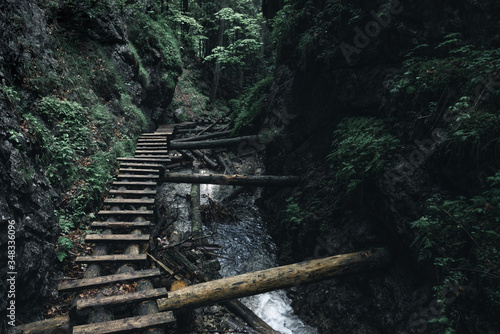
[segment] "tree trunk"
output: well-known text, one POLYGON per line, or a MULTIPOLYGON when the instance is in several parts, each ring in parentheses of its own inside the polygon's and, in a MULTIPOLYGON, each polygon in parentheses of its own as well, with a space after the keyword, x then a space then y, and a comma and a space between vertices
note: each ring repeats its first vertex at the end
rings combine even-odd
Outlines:
MULTIPOLYGON (((209 102, 212 103, 215 99, 217 94, 219 82, 220 80, 221 64, 220 62, 216 62, 214 72, 214 76, 209 96, 209 102)), ((220 22, 218 34, 218 41, 217 46, 223 46, 223 40, 225 29, 225 22, 222 18, 220 22)), ((221 4, 220 9, 222 9, 226 7, 226 0, 221 0, 221 4)))
POLYGON ((166 173, 164 179, 165 182, 210 184, 233 185, 260 186, 292 186, 297 185, 300 180, 300 178, 296 176, 272 176, 268 175, 254 176, 249 176, 234 174, 236 175, 212 174, 196 174, 174 173, 166 173))
POLYGON ((218 137, 222 137, 230 135, 233 132, 230 130, 225 131, 217 132, 199 136, 184 138, 173 140, 170 142, 182 142, 199 141, 216 138, 218 137))
POLYGON ((169 148, 169 149, 174 150, 191 150, 198 149, 217 148, 228 147, 240 144, 246 142, 250 145, 259 148, 259 136, 253 135, 251 136, 246 136, 224 139, 212 140, 206 141, 184 142, 171 142, 169 148))
POLYGON ((157 300, 159 311, 194 308, 219 302, 258 294, 270 291, 289 287, 305 283, 309 283, 342 275, 364 272, 388 266, 391 260, 390 256, 387 250, 381 248, 341 255, 258 271, 189 286, 179 290, 169 292, 168 297, 157 300))

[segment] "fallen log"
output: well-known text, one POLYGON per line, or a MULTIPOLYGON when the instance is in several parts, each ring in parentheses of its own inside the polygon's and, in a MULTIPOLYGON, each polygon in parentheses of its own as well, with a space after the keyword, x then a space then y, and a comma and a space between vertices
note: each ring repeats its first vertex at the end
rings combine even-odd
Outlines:
POLYGON ((378 248, 370 250, 335 256, 279 267, 258 271, 189 286, 169 293, 167 298, 157 300, 159 310, 164 311, 199 307, 227 300, 244 297, 293 286, 304 283, 309 283, 342 275, 364 272, 388 266, 391 260, 388 251, 382 248, 378 248))
POLYGON ((197 134, 196 136, 199 136, 213 128, 213 127, 219 123, 224 119, 231 114, 232 111, 230 111, 225 114, 217 119, 216 121, 206 128, 197 134))
POLYGON ((296 176, 272 176, 268 175, 254 176, 249 176, 234 174, 236 175, 212 174, 196 174, 174 173, 165 173, 163 180, 167 182, 188 183, 218 184, 225 185, 235 185, 258 186, 293 186, 299 184, 300 178, 296 176))
POLYGON ((200 141, 204 140, 227 136, 231 134, 233 132, 230 130, 225 131, 217 132, 205 135, 198 136, 185 138, 177 139, 170 141, 173 142, 183 142, 196 141, 200 141))
POLYGON ((192 153, 199 158, 203 159, 209 167, 214 168, 214 169, 218 167, 218 164, 212 160, 207 156, 205 154, 198 150, 193 150, 192 153))
POLYGON ((191 150, 196 149, 217 148, 228 147, 240 144, 241 143, 247 142, 251 144, 256 144, 252 146, 259 146, 263 145, 259 143, 259 136, 255 135, 250 136, 246 136, 231 138, 214 140, 202 141, 178 142, 170 142, 169 149, 174 150, 184 149, 191 150))

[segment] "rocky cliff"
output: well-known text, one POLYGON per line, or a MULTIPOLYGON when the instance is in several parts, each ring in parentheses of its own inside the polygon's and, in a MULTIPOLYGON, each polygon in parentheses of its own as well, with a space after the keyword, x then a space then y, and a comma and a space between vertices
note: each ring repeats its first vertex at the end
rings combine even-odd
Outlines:
MULTIPOLYGON (((488 54, 499 47, 499 36, 496 30, 500 11, 496 2, 456 1, 379 1, 375 2, 353 1, 348 3, 303 1, 264 1, 264 13, 275 21, 273 34, 278 47, 278 58, 274 82, 266 102, 264 127, 282 130, 266 148, 268 173, 307 175, 301 189, 267 193, 271 201, 266 201, 273 233, 283 246, 281 252, 284 262, 384 245, 390 247, 395 255, 394 265, 388 271, 363 275, 297 288, 294 293, 294 304, 298 313, 323 333, 419 333, 442 332, 452 321, 456 330, 464 333, 481 331, 481 319, 472 321, 444 316, 449 305, 456 304, 457 286, 448 289, 448 302, 438 306, 432 288, 441 278, 441 272, 428 262, 420 261, 418 244, 412 244, 418 234, 411 224, 422 216, 430 199, 437 194, 448 196, 479 194, 485 182, 484 175, 493 175, 500 165, 498 159, 498 144, 487 147, 475 157, 456 158, 453 154, 467 150, 451 149, 457 142, 442 139, 435 129, 449 131, 446 115, 462 96, 472 97, 487 86, 474 84, 480 80, 469 75, 480 71, 472 66, 466 71, 464 64, 475 57, 466 50, 483 50, 488 54), (382 132, 389 133, 384 142, 396 137, 394 146, 386 155, 380 146, 356 146, 362 141, 375 143, 375 138, 382 138, 382 132), (346 129, 344 119, 369 120, 378 126, 346 129), (382 130, 382 124, 389 124, 393 132, 382 130), (372 164, 361 165, 367 155, 372 164), (424 143, 431 149, 425 150, 417 143, 424 143), (380 168, 373 162, 384 160, 380 168), (346 174, 351 177, 341 183, 346 174)), ((497 112, 498 96, 492 93, 483 106, 497 112)), ((481 74, 491 80, 495 70, 481 74)), ((493 131, 483 137, 496 141, 493 131)), ((465 303, 457 307, 473 307, 465 303)))
MULTIPOLYGON (((176 43, 166 23, 141 14, 136 20, 152 26, 145 32, 127 28, 126 22, 134 12, 114 7, 113 2, 41 2, 33 0, 6 0, 1 3, 0 20, 0 212, 2 228, 1 238, 0 307, 3 311, 15 301, 15 321, 30 322, 41 318, 44 302, 54 293, 61 266, 56 257, 57 243, 69 225, 77 228, 98 201, 113 168, 113 159, 131 148, 131 140, 143 130, 152 129, 164 120, 164 113, 172 98, 176 82, 182 67, 176 43), (13 274, 16 280, 7 281, 13 274), (15 297, 7 292, 15 290, 15 297)), ((62 251, 61 259, 67 255, 62 251)))

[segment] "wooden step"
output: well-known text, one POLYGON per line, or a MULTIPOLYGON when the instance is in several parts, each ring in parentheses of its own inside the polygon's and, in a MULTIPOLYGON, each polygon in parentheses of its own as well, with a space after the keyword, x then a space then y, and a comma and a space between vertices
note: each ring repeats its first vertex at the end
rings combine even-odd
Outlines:
POLYGON ((156 137, 146 136, 148 137, 143 137, 138 139, 138 143, 145 142, 165 143, 167 142, 167 138, 163 136, 156 137))
POLYGON ((117 179, 128 179, 132 180, 135 179, 139 180, 152 179, 159 179, 159 175, 147 175, 129 174, 119 174, 115 177, 117 177, 117 179))
POLYGON ((141 279, 160 277, 161 273, 159 268, 154 269, 150 269, 130 272, 118 274, 103 276, 92 278, 86 279, 70 280, 59 283, 58 287, 58 291, 63 292, 87 289, 98 287, 110 284, 119 283, 124 283, 134 281, 141 279))
POLYGON ((154 204, 155 200, 153 199, 121 199, 109 198, 104 201, 104 204, 126 204, 145 205, 150 205, 154 204))
POLYGON ((140 141, 142 142, 138 142, 137 146, 139 147, 146 146, 150 146, 155 147, 160 146, 166 146, 167 144, 167 142, 165 141, 140 141))
POLYGON ((156 187, 158 183, 154 182, 138 182, 120 181, 116 181, 112 183, 113 186, 120 187, 124 186, 125 187, 156 187))
POLYGON ((155 213, 151 210, 102 210, 98 212, 99 217, 100 216, 110 216, 108 215, 117 216, 129 215, 140 216, 151 216, 155 213))
POLYGON ((151 157, 144 157, 124 158, 119 158, 116 160, 123 162, 137 162, 156 163, 167 163, 172 161, 169 158, 170 156, 167 158, 154 157, 150 156, 151 157))
POLYGON ((172 156, 168 155, 161 155, 143 154, 138 154, 134 157, 138 158, 153 159, 169 159, 168 163, 169 162, 171 161, 170 158, 172 156))
POLYGON ((155 133, 144 133, 140 135, 140 138, 148 138, 152 137, 165 138, 167 137, 168 133, 159 133, 153 132, 155 133))
POLYGON ((150 221, 136 222, 112 221, 114 222, 104 221, 94 221, 91 225, 92 228, 102 228, 119 229, 140 228, 147 228, 152 226, 152 223, 150 221))
POLYGON ((98 323, 83 325, 73 327, 73 334, 112 334, 129 332, 133 331, 142 332, 150 328, 161 327, 175 322, 176 320, 172 312, 161 312, 155 314, 138 316, 98 323))
POLYGON ((133 163, 121 162, 119 167, 143 168, 141 169, 152 169, 154 170, 162 167, 163 166, 159 164, 147 163, 133 163))
POLYGON ((135 156, 140 155, 168 155, 169 151, 167 150, 139 150, 139 149, 135 151, 135 156))
POLYGON ((90 234, 86 236, 85 241, 87 243, 103 243, 107 242, 112 243, 135 243, 133 242, 140 243, 149 242, 150 236, 149 234, 112 234, 108 235, 94 234, 90 234))
POLYGON ((149 174, 156 174, 160 172, 159 169, 135 168, 125 168, 121 167, 119 170, 119 173, 122 174, 136 173, 149 174))
POLYGON ((144 150, 151 151, 164 150, 164 151, 169 149, 169 147, 165 145, 163 146, 139 146, 138 145, 137 150, 144 150))
POLYGON ((125 196, 152 196, 156 195, 157 191, 155 190, 119 190, 113 189, 108 191, 110 195, 115 195, 120 196, 118 195, 125 196))
POLYGON ((127 254, 115 254, 113 255, 102 255, 82 256, 78 256, 75 260, 75 262, 80 263, 117 263, 138 262, 143 262, 147 261, 147 254, 139 254, 135 255, 127 254))
POLYGON ((105 307, 110 307, 118 305, 128 304, 133 303, 137 303, 148 300, 162 298, 167 296, 167 290, 164 288, 160 288, 156 289, 150 289, 137 292, 127 293, 125 294, 108 296, 77 300, 76 305, 76 312, 80 315, 90 308, 105 307))

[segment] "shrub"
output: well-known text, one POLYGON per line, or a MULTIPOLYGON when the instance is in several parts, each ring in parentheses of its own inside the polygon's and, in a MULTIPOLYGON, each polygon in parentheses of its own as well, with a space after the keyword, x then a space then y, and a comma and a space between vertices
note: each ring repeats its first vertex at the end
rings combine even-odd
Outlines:
POLYGON ((337 182, 346 183, 349 192, 355 189, 363 180, 380 172, 387 163, 391 152, 395 150, 399 144, 399 140, 389 132, 389 128, 386 123, 382 120, 371 117, 350 117, 341 121, 334 133, 335 138, 331 146, 333 151, 326 157, 330 163, 330 167, 336 171, 336 178, 337 182))

